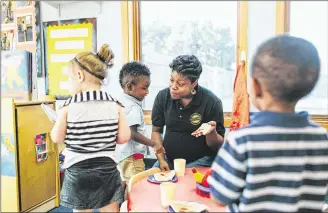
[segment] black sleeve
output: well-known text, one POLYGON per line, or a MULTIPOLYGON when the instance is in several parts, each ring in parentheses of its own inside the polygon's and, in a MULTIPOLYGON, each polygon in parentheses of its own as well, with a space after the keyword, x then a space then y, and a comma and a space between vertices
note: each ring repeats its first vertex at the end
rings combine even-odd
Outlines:
POLYGON ((162 91, 160 91, 157 95, 154 102, 152 110, 152 115, 151 117, 152 121, 152 125, 158 127, 164 127, 165 125, 164 108, 165 101, 164 100, 164 95, 162 91))
POLYGON ((210 111, 209 116, 209 121, 215 121, 216 123, 216 127, 217 133, 223 137, 224 137, 225 133, 224 120, 224 116, 222 102, 219 100, 213 104, 213 106, 210 111))

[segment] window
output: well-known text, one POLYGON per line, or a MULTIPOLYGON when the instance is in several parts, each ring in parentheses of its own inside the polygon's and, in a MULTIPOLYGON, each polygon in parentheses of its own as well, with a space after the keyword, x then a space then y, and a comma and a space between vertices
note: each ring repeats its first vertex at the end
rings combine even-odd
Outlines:
POLYGON ((144 108, 146 110, 151 110, 157 93, 168 86, 169 78, 171 71, 168 64, 177 56, 183 54, 194 54, 201 62, 203 67, 203 71, 198 84, 207 88, 213 92, 222 100, 225 112, 229 112, 232 108, 233 88, 233 83, 236 71, 236 61, 238 41, 238 1, 208 1, 204 2, 184 1, 159 1, 155 2, 145 1, 140 1, 140 19, 139 24, 141 57, 139 58, 150 68, 152 75, 150 90, 150 94, 146 97, 144 108))
POLYGON ((315 88, 311 94, 305 98, 300 101, 296 107, 298 111, 305 110, 312 114, 321 115, 328 115, 328 43, 328 1, 290 1, 289 10, 290 11, 289 18, 289 29, 290 35, 301 37, 310 41, 315 45, 319 52, 320 57, 321 61, 321 71, 319 80, 315 88))

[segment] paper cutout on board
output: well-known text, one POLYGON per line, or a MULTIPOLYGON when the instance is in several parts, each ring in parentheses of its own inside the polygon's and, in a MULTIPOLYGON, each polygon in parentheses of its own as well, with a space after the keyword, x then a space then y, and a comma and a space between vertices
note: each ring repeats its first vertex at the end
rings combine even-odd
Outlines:
POLYGON ((1 175, 5 176, 16 177, 15 155, 14 135, 12 134, 1 133, 1 175))
POLYGON ((85 51, 93 51, 93 23, 81 23, 79 24, 68 24, 56 26, 48 26, 46 30, 47 63, 48 79, 48 94, 57 96, 66 95, 70 94, 67 87, 68 75, 63 70, 68 66, 68 62, 74 58, 76 54, 85 51))
POLYGON ((35 136, 35 140, 36 156, 37 162, 39 162, 43 161, 47 159, 48 148, 47 147, 47 142, 46 138, 47 134, 45 133, 43 133, 35 136))
POLYGON ((82 28, 66 29, 55 29, 50 32, 50 38, 54 39, 55 38, 75 38, 75 37, 79 38, 88 37, 89 31, 89 29, 88 28, 80 27, 82 28))
POLYGON ((86 43, 82 40, 78 40, 76 41, 59 41, 55 42, 55 45, 56 49, 65 49, 63 50, 68 49, 84 49, 85 44, 83 43, 86 43))

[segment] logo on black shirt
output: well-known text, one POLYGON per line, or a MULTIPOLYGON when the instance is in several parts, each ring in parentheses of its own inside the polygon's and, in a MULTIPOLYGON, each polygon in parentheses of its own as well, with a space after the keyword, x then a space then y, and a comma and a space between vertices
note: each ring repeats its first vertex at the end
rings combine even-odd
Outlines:
POLYGON ((190 120, 191 124, 195 125, 199 125, 201 123, 202 117, 199 113, 194 113, 190 116, 190 120))

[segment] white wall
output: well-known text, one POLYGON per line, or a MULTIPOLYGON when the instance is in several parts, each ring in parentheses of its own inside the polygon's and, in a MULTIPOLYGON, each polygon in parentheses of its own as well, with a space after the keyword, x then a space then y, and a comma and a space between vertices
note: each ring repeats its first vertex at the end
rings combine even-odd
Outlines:
MULTIPOLYGON (((44 1, 41 1, 41 22, 45 22, 59 20, 63 20, 81 18, 90 18, 97 17, 97 49, 99 49, 102 44, 107 43, 110 45, 115 55, 114 66, 110 71, 110 79, 109 77, 111 87, 105 85, 104 89, 114 95, 121 91, 118 81, 118 74, 119 70, 122 65, 122 39, 121 16, 121 10, 120 1, 103 1, 100 5, 100 2, 82 2, 78 2, 66 4, 65 5, 63 0, 60 8, 60 12, 55 8, 51 6, 44 1)), ((39 97, 45 94, 45 84, 44 77, 38 79, 38 93, 39 97)))

